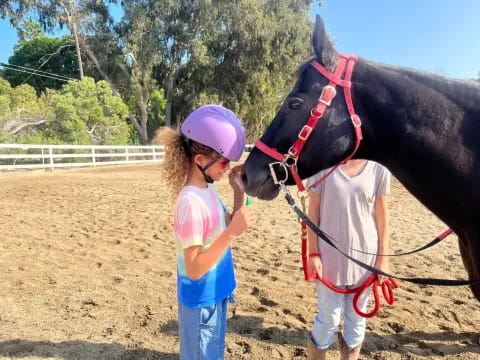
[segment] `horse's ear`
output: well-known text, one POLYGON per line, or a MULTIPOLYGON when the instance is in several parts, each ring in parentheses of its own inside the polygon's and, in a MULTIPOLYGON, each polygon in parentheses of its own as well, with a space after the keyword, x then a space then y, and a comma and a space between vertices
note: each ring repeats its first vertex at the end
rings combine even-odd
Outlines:
POLYGON ((314 49, 316 55, 317 61, 330 71, 333 72, 336 66, 338 58, 338 54, 335 49, 326 32, 323 20, 317 14, 314 32, 312 40, 312 45, 314 49))

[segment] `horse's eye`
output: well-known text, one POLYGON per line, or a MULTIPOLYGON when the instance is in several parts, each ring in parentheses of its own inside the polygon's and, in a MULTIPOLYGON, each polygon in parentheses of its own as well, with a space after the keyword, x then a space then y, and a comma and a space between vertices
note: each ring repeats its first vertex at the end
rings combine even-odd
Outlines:
POLYGON ((296 110, 302 107, 303 103, 303 100, 299 98, 293 98, 295 99, 291 99, 288 103, 288 109, 295 110, 296 110))

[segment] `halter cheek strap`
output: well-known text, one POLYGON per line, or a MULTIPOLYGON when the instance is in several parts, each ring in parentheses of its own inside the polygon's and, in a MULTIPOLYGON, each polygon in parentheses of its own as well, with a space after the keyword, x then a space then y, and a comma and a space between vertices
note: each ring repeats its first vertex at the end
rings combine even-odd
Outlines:
MULTIPOLYGON (((335 168, 341 164, 349 161, 357 151, 363 137, 361 129, 361 121, 359 116, 355 113, 351 93, 351 78, 357 57, 340 54, 338 64, 333 74, 315 60, 309 64, 329 80, 329 83, 323 88, 316 105, 311 111, 307 121, 298 134, 295 142, 289 149, 287 154, 282 154, 275 149, 267 145, 260 140, 255 141, 255 147, 277 161, 269 164, 270 170, 275 184, 285 183, 288 178, 290 172, 300 192, 306 190, 297 171, 297 162, 302 150, 313 131, 336 95, 336 87, 339 86, 343 88, 344 92, 345 101, 355 133, 355 146, 353 152, 344 159, 341 163, 337 164, 335 168), (281 179, 277 178, 276 171, 277 167, 282 167, 285 172, 285 178, 281 179)), ((314 186, 319 184, 319 180, 314 186)))

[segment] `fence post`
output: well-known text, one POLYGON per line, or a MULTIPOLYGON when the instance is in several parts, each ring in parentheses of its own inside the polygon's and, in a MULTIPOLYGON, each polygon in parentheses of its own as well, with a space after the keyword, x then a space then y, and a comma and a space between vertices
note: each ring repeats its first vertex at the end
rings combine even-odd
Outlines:
POLYGON ((50 147, 48 148, 49 152, 49 156, 50 170, 53 170, 54 168, 53 154, 53 150, 52 147, 50 147))
POLYGON ((152 147, 153 153, 153 160, 156 160, 157 159, 156 154, 156 149, 153 145, 152 147))
POLYGON ((94 168, 96 165, 96 160, 95 153, 95 149, 92 145, 91 155, 92 153, 92 161, 94 168))
POLYGON ((129 161, 129 157, 128 154, 129 152, 127 147, 125 150, 126 161, 129 161))

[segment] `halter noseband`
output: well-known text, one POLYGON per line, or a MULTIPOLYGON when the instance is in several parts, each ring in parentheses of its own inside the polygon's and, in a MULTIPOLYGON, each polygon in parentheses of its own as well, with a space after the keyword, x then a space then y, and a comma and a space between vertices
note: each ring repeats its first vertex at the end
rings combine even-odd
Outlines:
POLYGON ((265 144, 260 140, 255 141, 255 147, 277 161, 269 164, 270 171, 275 184, 278 185, 284 185, 288 178, 288 172, 289 170, 299 190, 304 192, 305 188, 297 171, 297 162, 301 152, 311 134, 333 99, 336 95, 336 87, 337 85, 343 88, 346 105, 355 131, 356 141, 353 152, 340 163, 335 166, 328 174, 311 186, 313 187, 325 179, 337 167, 342 163, 349 161, 356 152, 362 139, 361 122, 360 118, 355 112, 351 95, 351 77, 357 57, 343 54, 339 54, 339 60, 336 68, 333 74, 315 60, 309 64, 329 80, 329 83, 323 89, 315 107, 311 111, 308 120, 299 133, 295 142, 289 149, 287 154, 281 154, 275 149, 265 144), (283 168, 285 172, 285 178, 279 180, 275 171, 275 166, 279 166, 283 168))

